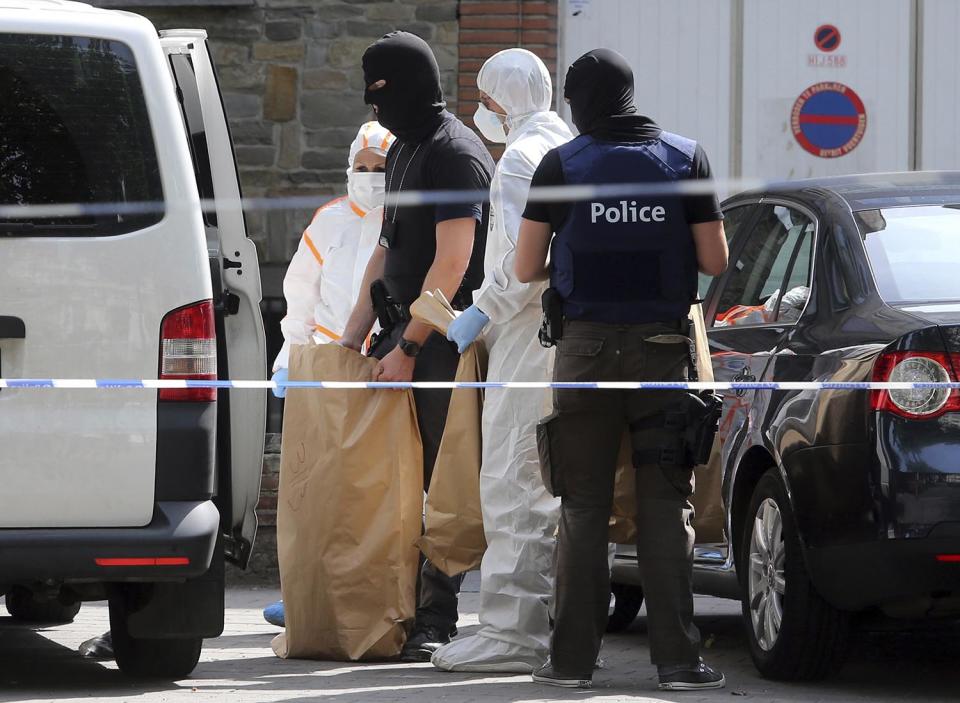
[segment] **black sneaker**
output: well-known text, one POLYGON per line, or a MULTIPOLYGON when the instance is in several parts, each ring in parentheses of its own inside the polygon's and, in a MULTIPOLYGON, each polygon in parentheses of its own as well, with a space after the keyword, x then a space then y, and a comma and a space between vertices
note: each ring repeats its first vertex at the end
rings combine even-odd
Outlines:
POLYGON ((442 646, 450 642, 450 631, 445 628, 440 628, 428 625, 415 627, 400 653, 400 661, 407 662, 429 662, 434 652, 442 646))
POLYGON ((584 676, 574 676, 555 671, 548 659, 546 664, 532 674, 532 682, 559 687, 572 688, 588 689, 592 687, 592 680, 590 675, 584 676))
POLYGON ((658 666, 659 682, 658 689, 663 690, 674 690, 683 691, 721 688, 725 686, 725 678, 723 674, 712 669, 701 660, 694 666, 658 666))

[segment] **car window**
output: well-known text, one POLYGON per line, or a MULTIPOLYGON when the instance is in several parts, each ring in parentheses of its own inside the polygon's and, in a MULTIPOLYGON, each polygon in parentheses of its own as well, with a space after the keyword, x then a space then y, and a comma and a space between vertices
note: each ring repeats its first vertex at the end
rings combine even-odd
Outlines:
POLYGON ((161 220, 163 195, 153 137, 135 59, 130 47, 118 41, 86 37, 0 33, 0 205, 88 205, 87 212, 24 219, 0 218, 0 236, 88 236, 125 233, 146 227, 161 220))
MULTIPOLYGON (((729 248, 731 247, 738 232, 742 227, 754 209, 754 203, 746 205, 741 205, 729 208, 724 210, 724 231, 726 240, 729 248)), ((698 288, 699 296, 703 297, 707 295, 715 277, 702 273, 698 273, 698 288)))
POLYGON ((858 211, 855 215, 880 295, 888 303, 919 302, 939 302, 960 300, 960 287, 956 284, 960 265, 960 205, 919 206, 858 211))
POLYGON ((782 205, 767 204, 762 206, 737 259, 734 263, 721 291, 713 323, 715 327, 756 325, 777 322, 792 322, 799 318, 809 296, 814 244, 814 224, 810 218, 798 210, 782 205))

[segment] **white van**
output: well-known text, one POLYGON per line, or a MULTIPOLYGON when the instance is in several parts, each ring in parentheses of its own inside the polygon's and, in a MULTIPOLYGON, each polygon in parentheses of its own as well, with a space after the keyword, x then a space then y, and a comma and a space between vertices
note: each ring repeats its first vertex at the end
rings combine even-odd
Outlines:
MULTIPOLYGON (((144 17, 57 0, 0 0, 0 214, 0 283, 0 377, 44 379, 263 379, 266 367, 257 255, 246 235, 232 145, 205 34, 197 29, 159 33, 144 17), (81 205, 73 211, 14 211, 9 206, 81 205), (216 199, 217 207, 202 212, 200 199, 216 199)), ((0 591, 12 616, 29 621, 72 619, 81 601, 108 599, 115 657, 121 670, 134 675, 177 677, 190 673, 198 661, 203 637, 219 636, 223 626, 224 560, 245 566, 254 540, 265 425, 265 391, 190 388, 157 391, 139 388, 38 389, 0 388, 0 591)))

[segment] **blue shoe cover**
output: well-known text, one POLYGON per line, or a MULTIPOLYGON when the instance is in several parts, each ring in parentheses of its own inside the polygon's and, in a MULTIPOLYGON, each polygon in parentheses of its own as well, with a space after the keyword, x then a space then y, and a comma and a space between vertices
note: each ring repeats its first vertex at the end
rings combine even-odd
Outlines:
POLYGON ((280 627, 285 627, 285 615, 284 606, 282 601, 278 601, 264 608, 263 613, 264 619, 270 624, 280 627))

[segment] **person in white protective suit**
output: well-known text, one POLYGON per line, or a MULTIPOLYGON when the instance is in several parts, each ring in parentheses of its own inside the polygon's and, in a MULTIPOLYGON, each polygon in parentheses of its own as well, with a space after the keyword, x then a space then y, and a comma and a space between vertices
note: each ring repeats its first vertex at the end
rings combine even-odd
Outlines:
MULTIPOLYGON (((358 295, 366 265, 378 240, 384 196, 386 152, 395 137, 377 122, 373 121, 363 124, 350 147, 347 171, 347 196, 333 200, 318 209, 302 237, 297 250, 289 265, 283 284, 288 313, 281 322, 284 344, 273 365, 274 381, 286 381, 290 346, 311 341, 320 344, 338 341, 358 295)), ((285 390, 278 388, 275 394, 284 398, 285 390)))
MULTIPOLYGON (((552 562, 560 501, 549 495, 542 482, 536 442, 536 423, 549 412, 550 398, 548 391, 487 389, 482 418, 482 462, 480 486, 484 528, 488 545, 481 566, 480 630, 472 637, 457 639, 437 650, 431 662, 441 670, 530 673, 545 662, 549 651, 548 601, 552 591, 552 562)), ((521 284, 514 278, 514 259, 518 230, 533 174, 545 152, 572 139, 571 131, 556 113, 551 111, 552 87, 548 70, 536 54, 518 48, 501 51, 485 62, 477 76, 481 99, 474 121, 487 140, 507 143, 491 184, 491 215, 485 255, 485 278, 470 307, 449 326, 448 337, 462 352, 482 333, 489 351, 488 381, 547 381, 551 377, 553 350, 542 347, 537 337, 541 318, 540 299, 546 284, 521 284)))
MULTIPOLYGON (((395 137, 377 122, 373 121, 363 124, 350 147, 347 171, 347 196, 333 200, 318 209, 302 237, 296 253, 290 263, 283 284, 288 313, 281 322, 284 344, 274 363, 273 381, 284 382, 288 380, 289 353, 291 344, 328 343, 339 340, 358 296, 367 263, 378 241, 383 211, 386 153, 395 137)), ((282 602, 276 602, 264 609, 264 618, 273 625, 285 626, 285 615, 282 602)), ((281 387, 273 392, 278 397, 284 397, 286 389, 281 387)))

